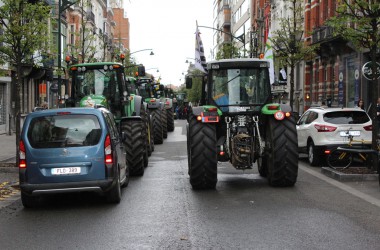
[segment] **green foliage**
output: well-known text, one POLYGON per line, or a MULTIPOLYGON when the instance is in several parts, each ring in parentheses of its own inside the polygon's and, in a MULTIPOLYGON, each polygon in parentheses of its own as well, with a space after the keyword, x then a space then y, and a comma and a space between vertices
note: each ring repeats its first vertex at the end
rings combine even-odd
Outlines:
POLYGON ((376 1, 356 0, 341 0, 336 11, 337 15, 326 22, 329 26, 333 27, 335 35, 339 35, 348 41, 352 42, 357 50, 370 49, 375 46, 379 47, 380 39, 379 29, 380 21, 380 2, 376 1))
POLYGON ((50 7, 43 3, 43 1, 32 4, 25 0, 2 0, 3 4, 0 8, 0 24, 3 34, 0 38, 0 43, 4 44, 0 48, 0 63, 8 62, 12 65, 23 63, 33 64, 33 54, 38 51, 42 54, 47 55, 49 50, 49 37, 48 20, 50 11, 50 7))
POLYGON ((235 58, 240 57, 239 49, 238 48, 233 45, 235 44, 229 43, 223 43, 217 53, 216 58, 217 60, 222 59, 235 58))

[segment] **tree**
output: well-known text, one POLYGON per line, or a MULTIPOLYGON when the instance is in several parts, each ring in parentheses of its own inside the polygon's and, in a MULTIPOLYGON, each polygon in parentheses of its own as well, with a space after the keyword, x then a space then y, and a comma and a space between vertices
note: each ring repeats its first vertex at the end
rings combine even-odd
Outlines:
POLYGON ((223 43, 221 47, 219 49, 217 53, 216 58, 217 60, 222 59, 235 58, 240 57, 239 50, 237 47, 235 47, 233 43, 223 43))
POLYGON ((91 17, 92 12, 88 12, 86 11, 91 4, 91 0, 81 0, 77 3, 80 10, 80 28, 79 32, 74 32, 75 41, 74 44, 70 44, 71 47, 69 52, 74 58, 78 58, 81 63, 89 62, 93 62, 97 60, 102 60, 102 58, 106 56, 104 55, 100 58, 95 58, 95 55, 98 49, 105 51, 108 42, 104 34, 99 34, 99 40, 96 35, 96 31, 89 22, 89 18, 90 19, 95 17, 91 17))
POLYGON ((0 63, 8 62, 10 66, 15 72, 12 81, 15 85, 16 92, 15 99, 15 109, 14 109, 16 120, 16 144, 18 153, 20 134, 20 89, 23 79, 23 65, 28 65, 33 66, 34 62, 33 56, 37 50, 41 54, 47 55, 49 51, 49 40, 50 36, 48 26, 48 20, 51 6, 47 6, 43 1, 13 0, 2 0, 3 4, 0 8, 0 27, 3 31, 3 35, 0 38, 0 43, 4 44, 0 48, 0 63))
MULTIPOLYGON (((351 42, 358 51, 365 51, 369 52, 370 60, 373 62, 377 62, 377 50, 380 44, 380 36, 379 32, 380 18, 380 2, 376 1, 356 0, 341 0, 336 10, 336 16, 328 20, 328 24, 334 29, 334 34, 342 36, 346 40, 351 42)), ((378 82, 379 74, 376 63, 372 63, 372 78, 370 82, 371 86, 368 91, 371 91, 371 99, 372 105, 369 113, 372 120, 372 149, 377 150, 377 142, 379 127, 377 120, 376 106, 378 95, 378 82)), ((374 160, 373 168, 377 168, 377 161, 374 160)))
POLYGON ((304 8, 303 1, 299 0, 284 0, 285 4, 288 4, 287 8, 289 11, 289 15, 278 19, 279 22, 278 29, 272 32, 273 36, 271 39, 273 46, 275 58, 280 64, 290 68, 289 78, 290 88, 289 99, 290 105, 293 109, 294 98, 295 72, 296 65, 305 59, 305 57, 310 56, 315 51, 316 47, 315 45, 306 45, 303 40, 304 30, 303 24, 304 16, 304 8))

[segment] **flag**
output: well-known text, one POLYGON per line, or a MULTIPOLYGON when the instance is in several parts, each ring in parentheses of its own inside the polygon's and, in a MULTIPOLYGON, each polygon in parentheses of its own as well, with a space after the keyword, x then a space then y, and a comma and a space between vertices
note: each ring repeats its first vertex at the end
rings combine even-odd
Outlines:
POLYGON ((268 38, 266 41, 266 47, 264 57, 264 59, 269 61, 270 63, 269 71, 270 79, 270 83, 273 84, 274 82, 274 69, 273 52, 271 38, 271 32, 270 27, 268 33, 268 38))
POLYGON ((196 22, 196 31, 195 36, 196 34, 195 52, 195 68, 207 74, 206 61, 204 54, 204 50, 203 45, 200 35, 200 33, 198 27, 198 25, 196 22))

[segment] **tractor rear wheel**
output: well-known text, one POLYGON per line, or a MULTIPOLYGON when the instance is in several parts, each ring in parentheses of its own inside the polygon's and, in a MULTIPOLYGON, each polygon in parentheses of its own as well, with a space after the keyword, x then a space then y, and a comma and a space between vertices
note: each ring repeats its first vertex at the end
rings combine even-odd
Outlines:
POLYGON ((126 138, 125 142, 126 148, 126 160, 130 170, 130 175, 135 176, 142 176, 144 173, 145 164, 147 152, 146 151, 146 140, 143 130, 144 130, 143 121, 134 120, 124 123, 122 130, 126 132, 126 138))
POLYGON ((216 185, 217 181, 217 150, 216 129, 215 125, 200 122, 195 119, 195 117, 191 117, 189 120, 188 135, 188 157, 190 181, 193 189, 214 189, 216 185))
POLYGON ((161 113, 162 115, 162 110, 160 109, 151 109, 152 119, 153 129, 154 143, 157 144, 162 144, 163 142, 163 131, 162 120, 161 113))
POLYGON ((268 181, 271 186, 280 186, 284 187, 288 186, 292 186, 296 183, 298 172, 298 150, 296 126, 295 125, 294 118, 287 119, 287 118, 281 121, 276 120, 272 117, 270 117, 266 126, 266 139, 265 154, 264 158, 267 164, 267 173, 268 181))
POLYGON ((167 127, 167 112, 165 108, 163 109, 162 110, 162 120, 163 134, 163 138, 165 138, 166 139, 168 134, 166 133, 168 132, 167 127))
POLYGON ((169 132, 173 132, 175 127, 174 124, 174 119, 173 108, 171 108, 166 110, 167 112, 167 131, 169 132))

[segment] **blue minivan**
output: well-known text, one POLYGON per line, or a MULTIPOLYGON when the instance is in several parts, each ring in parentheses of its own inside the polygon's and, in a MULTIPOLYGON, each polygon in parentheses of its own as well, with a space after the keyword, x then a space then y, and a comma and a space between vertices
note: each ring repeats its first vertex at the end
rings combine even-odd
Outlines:
POLYGON ((64 108, 39 111, 28 114, 24 122, 19 145, 19 158, 17 162, 19 169, 19 175, 22 204, 26 207, 33 207, 37 205, 39 196, 46 194, 89 191, 104 194, 108 201, 118 203, 121 199, 121 187, 127 186, 129 182, 129 169, 126 163, 126 153, 122 135, 117 127, 112 114, 106 108, 64 108))

